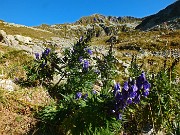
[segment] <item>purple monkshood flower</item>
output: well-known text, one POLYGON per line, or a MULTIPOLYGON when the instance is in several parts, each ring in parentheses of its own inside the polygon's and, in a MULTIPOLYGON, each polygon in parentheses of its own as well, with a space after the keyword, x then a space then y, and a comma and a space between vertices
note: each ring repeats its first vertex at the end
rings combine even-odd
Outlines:
POLYGON ((35 56, 38 61, 39 59, 39 55, 40 57, 39 53, 35 53, 35 56))
POLYGON ((140 76, 141 80, 141 81, 145 81, 146 79, 145 72, 143 71, 140 76))
POLYGON ((92 50, 91 49, 87 49, 88 54, 92 55, 92 50))
POLYGON ((140 96, 142 95, 138 94, 134 99, 134 103, 137 104, 140 102, 140 96))
POLYGON ((126 101, 128 105, 132 103, 133 102, 131 98, 128 98, 127 101, 126 101))
POLYGON ((127 100, 129 95, 128 96, 128 91, 125 91, 123 88, 122 92, 123 100, 126 101, 127 100))
POLYGON ((83 67, 83 69, 88 69, 89 65, 89 64, 88 60, 84 60, 83 67))
POLYGON ((138 86, 137 88, 136 84, 132 85, 131 87, 133 91, 134 92, 138 91, 138 86))
POLYGON ((83 60, 83 57, 81 55, 79 58, 79 59, 80 64, 83 60))
POLYGON ((126 80, 124 83, 123 89, 126 91, 130 90, 129 89, 128 82, 126 80))
POLYGON ((142 89, 145 82, 147 82, 145 74, 145 72, 140 73, 142 74, 137 78, 137 81, 136 79, 138 89, 142 89))
POLYGON ((119 92, 120 90, 120 84, 118 83, 117 82, 114 86, 114 91, 113 92, 115 97, 116 95, 118 90, 119 92))
POLYGON ((75 99, 80 99, 82 97, 82 93, 81 92, 77 92, 75 96, 75 99))
POLYGON ((95 17, 94 20, 95 23, 97 21, 95 17))
POLYGON ((49 52, 50 54, 50 49, 48 48, 47 47, 43 53, 45 56, 48 56, 49 52))
POLYGON ((132 91, 131 93, 130 91, 129 97, 133 99, 137 96, 137 92, 132 91))
POLYGON ((149 90, 150 88, 150 83, 147 81, 146 80, 143 84, 143 89, 145 90, 149 90))
POLYGON ((123 96, 121 92, 117 91, 116 91, 115 95, 115 99, 118 101, 119 101, 123 100, 123 96))
POLYGON ((120 83, 117 83, 114 85, 114 89, 115 91, 120 90, 120 83))
POLYGON ((146 82, 146 76, 144 70, 139 77, 138 76, 137 81, 141 82, 142 84, 145 80, 146 82))
POLYGON ((83 41, 83 37, 82 35, 79 39, 80 43, 81 42, 83 41))
POLYGON ((146 91, 143 91, 142 95, 145 97, 147 97, 149 94, 149 90, 144 90, 146 91))
POLYGON ((95 89, 94 91, 93 89, 92 94, 96 94, 97 93, 95 89))
POLYGON ((88 94, 87 93, 83 95, 83 99, 86 100, 88 98, 88 94))

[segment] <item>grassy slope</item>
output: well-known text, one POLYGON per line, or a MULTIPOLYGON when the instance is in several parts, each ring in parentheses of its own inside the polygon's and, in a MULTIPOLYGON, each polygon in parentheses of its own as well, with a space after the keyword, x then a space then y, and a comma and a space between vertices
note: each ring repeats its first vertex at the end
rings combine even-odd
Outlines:
POLYGON ((47 31, 37 30, 39 29, 34 29, 26 27, 18 27, 11 25, 4 24, 4 23, 0 21, 0 30, 4 30, 7 34, 14 35, 18 35, 27 36, 32 38, 41 39, 45 39, 43 38, 47 39, 51 39, 49 38, 52 37, 56 35, 52 33, 47 31))
MULTIPOLYGON (((15 91, 11 92, 9 92, 0 88, 0 133, 1 135, 20 134, 25 134, 37 121, 33 116, 34 113, 38 111, 38 108, 46 105, 50 103, 51 102, 51 98, 49 97, 48 92, 43 89, 42 87, 30 88, 24 88, 17 86, 15 91)), ((7 47, 0 45, 0 74, 4 74, 0 79, 5 79, 9 78, 13 79, 16 77, 22 77, 25 75, 25 71, 23 70, 22 65, 26 65, 27 61, 31 60, 32 58, 27 55, 24 51, 20 51, 7 47)))
MULTIPOLYGON (((37 120, 33 117, 33 113, 37 112, 39 107, 49 104, 54 101, 49 97, 47 91, 40 87, 34 88, 23 88, 19 87, 16 91, 10 93, 0 88, 0 134, 24 134, 29 130, 31 126, 35 125, 37 120)), ((119 33, 118 38, 119 36, 119 41, 115 45, 116 48, 119 48, 120 46, 133 45, 146 49, 151 50, 157 50, 173 48, 180 48, 180 39, 179 34, 180 36, 180 30, 172 32, 168 31, 158 32, 159 31, 150 32, 137 32, 139 31, 124 33, 119 33)), ((24 77, 25 73, 21 65, 26 65, 28 61, 33 59, 30 57, 23 51, 18 51, 11 48, 2 46, 0 44, 0 74, 4 73, 3 79, 9 78, 13 79, 16 77, 24 77)), ((1 29, 7 32, 7 34, 17 34, 34 38, 41 38, 46 39, 52 36, 57 36, 49 32, 44 32, 22 27, 7 26, 0 22, 0 29, 1 29)), ((154 60, 155 64, 150 68, 153 70, 158 67, 163 65, 164 58, 154 57, 147 57, 142 60, 139 60, 140 63, 148 63, 149 60, 154 60)), ((92 45, 108 45, 105 40, 109 39, 109 36, 105 37, 99 38, 94 38, 92 41, 92 45)), ((180 62, 176 67, 176 72, 180 75, 180 62)), ((120 53, 124 51, 133 53, 137 53, 137 51, 129 50, 119 50, 120 53)), ((147 71, 151 66, 147 64, 143 66, 147 71)), ((124 57, 119 57, 119 59, 128 60, 131 58, 124 57)))
MULTIPOLYGON (((131 58, 130 57, 122 56, 121 53, 139 54, 138 50, 134 50, 120 49, 121 48, 132 47, 142 48, 144 51, 144 49, 148 51, 161 51, 173 49, 179 50, 179 54, 180 52, 180 39, 179 34, 180 36, 180 30, 172 31, 165 30, 163 31, 153 31, 145 32, 137 31, 123 32, 119 33, 118 37, 118 41, 115 44, 115 49, 118 53, 117 54, 117 58, 124 61, 131 60, 131 58)), ((155 56, 146 56, 141 59, 137 60, 140 62, 138 63, 144 64, 143 67, 146 72, 147 70, 154 71, 159 71, 164 65, 164 61, 167 60, 167 65, 170 66, 173 61, 173 58, 171 57, 167 58, 155 56), (147 63, 152 62, 154 63, 151 65, 147 63)), ((92 44, 97 46, 100 45, 106 45, 108 48, 108 43, 105 42, 111 37, 109 36, 104 36, 106 37, 99 38, 95 38, 92 40, 92 44)), ((180 74, 180 69, 178 65, 176 67, 176 71, 179 76, 180 74)))

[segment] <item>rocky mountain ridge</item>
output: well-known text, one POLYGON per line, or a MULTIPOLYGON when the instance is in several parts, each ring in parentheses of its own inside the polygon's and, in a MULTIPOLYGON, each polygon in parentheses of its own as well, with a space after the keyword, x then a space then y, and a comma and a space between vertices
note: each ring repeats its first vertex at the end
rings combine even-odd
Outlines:
MULTIPOLYGON (((16 24, 12 23, 8 23, 0 20, 0 45, 7 46, 20 50, 24 50, 33 57, 35 53, 41 53, 46 47, 50 48, 55 47, 57 52, 61 55, 64 48, 70 47, 79 40, 79 38, 87 32, 92 30, 96 32, 95 33, 90 44, 93 51, 96 49, 99 53, 106 54, 107 50, 112 39, 114 43, 115 55, 120 59, 122 58, 123 60, 119 60, 119 63, 124 69, 125 74, 128 74, 128 70, 127 70, 130 65, 129 59, 136 55, 139 60, 145 58, 149 61, 155 61, 153 65, 158 65, 160 59, 169 58, 180 58, 180 52, 179 23, 180 22, 178 18, 173 19, 166 22, 168 29, 164 27, 164 23, 153 26, 153 28, 149 30, 143 31, 136 30, 135 27, 137 28, 144 23, 141 23, 142 19, 131 17, 120 17, 106 16, 95 14, 94 15, 83 17, 79 20, 73 23, 69 24, 58 24, 52 25, 42 24, 41 26, 31 27, 16 24)), ((147 19, 149 17, 145 17, 143 21, 147 19)), ((0 54, 1 56, 1 49, 0 54)))
POLYGON ((145 30, 149 30, 155 28, 155 29, 159 28, 164 27, 164 29, 169 29, 167 28, 176 29, 180 29, 180 1, 178 0, 172 4, 168 6, 164 9, 160 10, 158 13, 151 15, 147 17, 145 17, 145 18, 136 28, 136 29, 145 30))
POLYGON ((51 25, 43 24, 39 26, 33 27, 28 27, 28 26, 11 23, 6 22, 1 20, 0 23, 0 42, 4 45, 10 46, 16 48, 16 49, 25 50, 31 54, 33 54, 36 52, 41 52, 44 48, 46 46, 56 46, 60 49, 63 45, 64 46, 68 47, 69 46, 78 40, 79 37, 83 35, 89 30, 95 30, 96 32, 96 37, 100 37, 116 35, 122 31, 124 31, 133 30, 135 26, 137 26, 141 20, 141 19, 136 18, 132 17, 121 17, 105 16, 97 14, 95 14, 87 17, 83 17, 79 20, 73 23, 69 24, 57 24, 51 25))
MULTIPOLYGON (((118 48, 124 48, 123 44, 129 46, 133 46, 129 48, 140 48, 139 45, 143 44, 141 39, 139 38, 143 38, 143 32, 138 35, 134 37, 133 34, 138 33, 138 29, 144 29, 140 27, 146 27, 145 24, 147 22, 151 24, 152 19, 154 16, 157 20, 158 16, 160 19, 166 15, 168 15, 166 19, 170 16, 169 21, 165 24, 173 30, 179 29, 180 22, 178 17, 180 12, 174 13, 180 9, 176 7, 179 6, 179 0, 163 10, 156 14, 148 17, 143 18, 137 18, 128 16, 124 17, 105 16, 98 14, 93 14, 93 15, 80 18, 79 20, 73 23, 65 24, 57 24, 51 25, 43 24, 39 26, 34 27, 30 27, 22 25, 0 21, 0 42, 5 45, 13 47, 18 49, 25 50, 33 54, 36 52, 40 52, 46 47, 51 46, 55 46, 60 49, 61 48, 71 46, 75 42, 83 35, 88 31, 95 30, 94 40, 97 41, 91 44, 100 45, 100 44, 104 45, 108 44, 109 39, 115 37, 117 46, 121 46, 118 48), (173 17, 175 14, 176 18, 173 17), (121 36, 125 36, 124 38, 121 36)), ((161 28, 168 29, 165 27, 163 21, 161 24, 155 25, 152 29, 148 28, 148 29, 161 31, 160 27, 161 28)), ((154 42, 167 42, 162 39, 158 39, 157 41, 152 41, 156 39, 149 38, 146 42, 150 41, 153 43, 147 43, 156 46, 154 42)), ((179 46, 178 39, 174 42, 173 40, 173 46, 179 46)), ((156 36, 152 36, 152 38, 156 38, 156 36)), ((161 35, 157 35, 158 38, 161 35)))
POLYGON ((105 36, 115 35, 121 32, 122 31, 126 31, 133 30, 141 21, 141 19, 133 17, 121 17, 105 16, 98 14, 94 14, 94 15, 83 17, 74 23, 64 24, 57 24, 51 25, 43 24, 39 26, 34 27, 36 28, 46 30, 51 32, 59 36, 62 36, 66 38, 73 37, 79 38, 82 34, 83 36, 88 30, 93 29, 96 31, 96 37, 105 36))

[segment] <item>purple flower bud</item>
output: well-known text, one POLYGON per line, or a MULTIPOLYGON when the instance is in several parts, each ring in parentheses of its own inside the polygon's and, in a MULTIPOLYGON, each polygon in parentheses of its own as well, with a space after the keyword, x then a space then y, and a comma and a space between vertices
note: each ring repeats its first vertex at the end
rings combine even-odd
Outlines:
POLYGON ((94 22, 96 22, 97 21, 95 17, 94 18, 94 22))
POLYGON ((83 40, 83 36, 81 36, 79 40, 81 43, 83 40))
POLYGON ((132 103, 132 99, 130 97, 129 99, 128 97, 127 102, 128 105, 132 103))
POLYGON ((126 80, 124 83, 123 89, 127 91, 128 91, 129 88, 128 83, 126 80))
POLYGON ((141 74, 141 76, 140 76, 142 81, 145 81, 146 79, 145 73, 144 70, 141 74))
POLYGON ((91 49, 87 49, 88 54, 92 55, 92 50, 91 49))
POLYGON ((86 100, 88 98, 88 94, 87 93, 83 95, 83 99, 86 100))
POLYGON ((143 89, 145 90, 149 90, 151 85, 150 84, 148 81, 145 81, 143 85, 143 89))
POLYGON ((130 93, 129 97, 133 99, 137 96, 137 93, 133 91, 131 92, 130 93))
POLYGON ((79 59, 80 64, 83 60, 83 57, 81 55, 79 58, 79 59))
POLYGON ((75 96, 75 99, 80 99, 82 97, 82 93, 81 92, 77 92, 75 96))
POLYGON ((16 83, 20 81, 19 80, 16 76, 14 79, 15 84, 16 83))
POLYGON ((97 93, 96 90, 93 90, 92 93, 95 94, 97 93))
POLYGON ((50 49, 48 48, 46 48, 44 52, 44 55, 47 56, 48 56, 49 52, 50 54, 50 49))
POLYGON ((134 92, 138 91, 138 86, 137 88, 136 84, 132 85, 131 87, 133 91, 134 92))
POLYGON ((39 53, 35 53, 35 56, 38 61, 39 59, 39 55, 40 57, 39 53))
POLYGON ((89 65, 89 64, 88 60, 84 60, 83 67, 83 69, 88 69, 89 65))
POLYGON ((124 100, 123 99, 123 97, 121 92, 117 91, 116 91, 115 95, 115 99, 118 101, 124 100))
POLYGON ((135 97, 134 102, 136 104, 140 102, 140 94, 139 94, 135 97))
POLYGON ((118 83, 117 82, 114 86, 114 90, 113 93, 115 97, 117 93, 119 90, 120 92, 120 84, 118 83))
POLYGON ((145 82, 146 80, 145 72, 140 73, 142 74, 137 78, 137 81, 136 79, 138 89, 142 89, 143 87, 144 80, 145 82))
POLYGON ((145 97, 147 97, 149 94, 149 90, 144 90, 146 91, 143 91, 142 95, 145 97))
POLYGON ((115 91, 120 90, 120 85, 121 84, 117 83, 114 85, 114 89, 115 91))

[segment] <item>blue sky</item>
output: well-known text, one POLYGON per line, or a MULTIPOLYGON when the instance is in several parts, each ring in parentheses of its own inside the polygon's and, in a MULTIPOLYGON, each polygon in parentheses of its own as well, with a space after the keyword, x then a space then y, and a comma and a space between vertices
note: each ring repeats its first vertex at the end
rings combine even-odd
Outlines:
POLYGON ((105 15, 120 16, 124 16, 143 17, 156 13, 160 10, 171 4, 177 0, 0 0, 0 19, 8 22, 12 22, 17 24, 21 24, 29 26, 36 26, 42 24, 55 24, 70 23, 74 22, 79 19, 83 16, 88 16, 97 13, 105 15))

